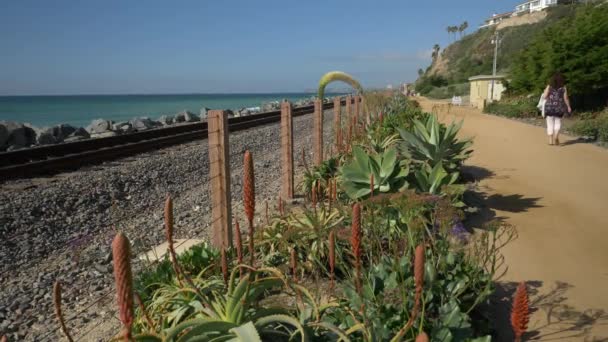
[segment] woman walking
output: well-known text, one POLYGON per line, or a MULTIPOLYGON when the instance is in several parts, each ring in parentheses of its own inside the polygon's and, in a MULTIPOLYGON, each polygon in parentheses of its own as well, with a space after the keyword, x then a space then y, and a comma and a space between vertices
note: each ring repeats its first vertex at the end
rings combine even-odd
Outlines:
POLYGON ((547 123, 547 133, 549 137, 549 145, 559 145, 559 133, 561 126, 561 119, 563 116, 571 113, 571 108, 564 79, 560 72, 556 72, 552 77, 543 94, 546 101, 544 109, 547 123))

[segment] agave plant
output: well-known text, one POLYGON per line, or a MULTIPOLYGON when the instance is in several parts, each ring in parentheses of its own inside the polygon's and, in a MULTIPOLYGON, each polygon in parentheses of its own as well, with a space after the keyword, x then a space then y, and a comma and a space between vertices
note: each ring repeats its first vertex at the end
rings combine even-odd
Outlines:
POLYGON ((443 187, 454 184, 459 177, 459 173, 457 172, 448 173, 443 167, 441 161, 432 168, 427 165, 420 169, 414 172, 414 174, 416 181, 416 186, 419 191, 426 192, 432 194, 440 194, 443 187))
POLYGON ((463 123, 461 122, 457 124, 453 123, 446 127, 440 123, 435 115, 430 115, 424 124, 418 120, 414 120, 414 126, 412 132, 402 129, 398 129, 403 141, 401 145, 403 153, 417 163, 424 165, 436 166, 440 163, 450 172, 458 169, 462 162, 468 158, 473 151, 468 148, 473 144, 471 139, 460 140, 456 137, 463 123))
POLYGON ((364 150, 359 147, 353 147, 353 158, 351 162, 343 166, 341 171, 342 175, 342 184, 347 195, 354 200, 358 200, 366 197, 372 193, 372 184, 374 193, 386 193, 400 191, 407 187, 406 177, 409 172, 409 167, 404 163, 400 163, 397 159, 397 151, 393 148, 387 149, 384 153, 368 155, 364 150))
POLYGON ((400 141, 399 135, 395 134, 384 137, 378 135, 368 134, 367 140, 368 142, 368 146, 369 150, 375 153, 382 153, 389 148, 390 148, 400 141))

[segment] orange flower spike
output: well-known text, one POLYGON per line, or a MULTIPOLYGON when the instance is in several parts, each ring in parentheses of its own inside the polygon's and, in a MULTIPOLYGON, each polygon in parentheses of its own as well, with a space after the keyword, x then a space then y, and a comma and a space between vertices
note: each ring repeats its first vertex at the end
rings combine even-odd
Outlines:
POLYGON ((131 329, 133 322, 133 284, 131 267, 130 262, 130 243, 126 236, 122 233, 118 233, 115 237, 112 244, 112 251, 114 266, 114 273, 120 319, 124 327, 124 338, 126 342, 132 340, 131 333, 131 329))
POLYGON ((329 255, 330 277, 330 288, 332 288, 332 290, 334 286, 335 268, 335 232, 332 230, 329 235, 329 255))
POLYGON ((515 340, 516 342, 520 342, 523 335, 526 331, 529 320, 529 300, 528 296, 525 282, 521 282, 518 287, 515 293, 511 315, 511 324, 513 329, 515 340))
POLYGON ((294 281, 297 281, 297 254, 295 248, 291 248, 290 261, 292 274, 294 281))
POLYGON ((359 203, 355 203, 353 206, 352 216, 351 237, 351 241, 353 253, 355 259, 356 283, 357 290, 360 294, 361 288, 360 276, 361 258, 361 208, 359 203))

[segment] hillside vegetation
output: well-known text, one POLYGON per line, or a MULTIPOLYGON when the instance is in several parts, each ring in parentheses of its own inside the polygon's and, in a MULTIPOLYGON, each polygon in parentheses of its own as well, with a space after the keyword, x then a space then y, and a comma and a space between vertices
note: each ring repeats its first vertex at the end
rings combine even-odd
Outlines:
POLYGON ((563 73, 566 79, 569 93, 573 98, 577 107, 594 108, 608 105, 606 98, 608 94, 608 4, 604 3, 600 5, 580 6, 573 17, 565 18, 535 35, 533 40, 521 51, 514 56, 509 74, 510 80, 509 91, 514 94, 540 93, 546 85, 549 78, 556 71, 563 73))
MULTIPOLYGON (((492 41, 497 27, 481 28, 473 33, 465 36, 447 47, 433 59, 432 63, 416 82, 417 90, 425 95, 436 93, 449 96, 456 95, 462 95, 462 91, 469 91, 466 87, 454 87, 455 93, 443 92, 435 88, 441 88, 446 89, 451 86, 466 83, 469 77, 482 74, 491 74, 494 48, 492 41)), ((497 61, 498 73, 502 74, 509 73, 516 55, 528 45, 545 29, 565 18, 572 18, 576 14, 576 5, 562 5, 548 9, 546 18, 538 22, 516 26, 511 26, 498 30, 501 38, 501 43, 497 61)))

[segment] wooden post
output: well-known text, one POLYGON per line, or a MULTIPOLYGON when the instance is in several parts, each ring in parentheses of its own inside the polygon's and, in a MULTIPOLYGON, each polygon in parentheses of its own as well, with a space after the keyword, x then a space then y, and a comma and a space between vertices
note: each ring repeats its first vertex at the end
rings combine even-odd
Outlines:
POLYGON ((335 142, 335 146, 337 151, 340 151, 342 143, 342 139, 341 118, 341 98, 339 97, 335 97, 334 100, 334 126, 335 142))
POLYGON ((281 145, 282 167, 282 185, 281 190, 283 199, 294 199, 294 171, 293 148, 293 137, 292 104, 284 100, 281 105, 281 145))
POLYGON ((371 119, 370 114, 367 110, 365 102, 365 98, 362 94, 361 99, 361 108, 362 112, 365 117, 365 121, 367 125, 370 125, 371 123, 371 119))
POLYGON ((322 100, 316 99, 314 102, 314 122, 313 135, 314 157, 315 165, 320 165, 323 160, 323 115, 322 100))
POLYGON ((211 196, 212 210, 212 243, 216 248, 232 246, 232 231, 230 176, 228 128, 227 120, 228 116, 227 112, 220 110, 210 110, 208 117, 208 136, 210 167, 211 196))
POLYGON ((350 95, 349 94, 346 98, 346 103, 345 114, 347 121, 348 122, 352 122, 352 100, 352 96, 350 95))
POLYGON ((357 123, 357 125, 360 121, 360 97, 361 96, 358 95, 354 96, 354 116, 357 123))

